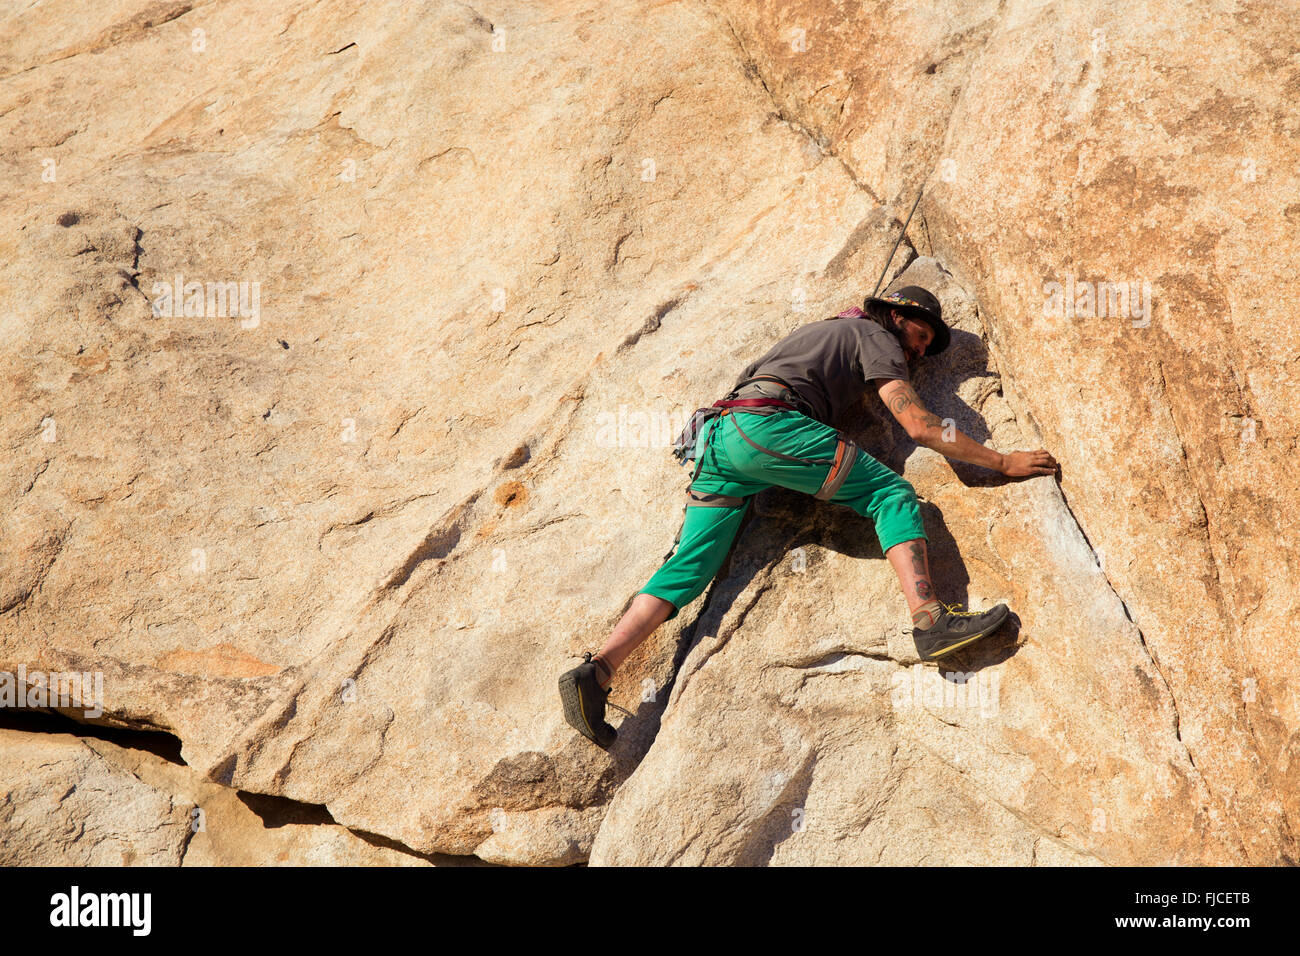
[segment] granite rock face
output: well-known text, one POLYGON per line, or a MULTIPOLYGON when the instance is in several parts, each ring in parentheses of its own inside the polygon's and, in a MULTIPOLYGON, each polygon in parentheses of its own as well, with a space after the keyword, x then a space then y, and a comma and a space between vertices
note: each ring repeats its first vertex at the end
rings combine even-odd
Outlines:
POLYGON ((319 819, 302 819, 298 807, 278 808, 273 798, 255 802, 149 751, 125 747, 105 740, 62 733, 27 732, 6 728, 0 730, 4 790, 8 798, 0 809, 0 861, 5 865, 87 866, 420 866, 429 862, 395 849, 373 845, 341 826, 319 819), (259 813, 258 802, 273 804, 259 813))
MULTIPOLYGON (((122 0, 85 7, 64 0, 0 18, 0 371, 6 384, 0 436, 11 463, 0 479, 0 672, 101 674, 100 698, 46 703, 82 721, 175 734, 190 772, 208 786, 325 806, 338 829, 330 860, 367 862, 369 833, 419 854, 473 855, 493 863, 1271 863, 1296 861, 1298 670, 1287 637, 1297 607, 1295 424, 1300 348, 1294 344, 1298 14, 1286 5, 1148 4, 1138 19, 1105 2, 792 3, 385 3, 122 0), (781 489, 763 492, 714 586, 640 647, 615 678, 619 744, 605 755, 562 722, 554 680, 602 641, 673 541, 686 479, 667 450, 686 415, 724 394, 742 367, 797 325, 836 313, 870 292, 922 182, 926 190, 886 282, 934 290, 955 330, 950 350, 921 364, 914 383, 933 412, 998 450, 1045 447, 1062 463, 1062 477, 1011 481, 911 444, 871 394, 846 431, 918 489, 942 599, 978 608, 1006 600, 1018 618, 999 635, 937 669, 918 666, 904 602, 867 517, 781 489)), ((83 792, 65 809, 112 837, 65 853, 188 863, 174 782, 120 776, 87 737, 44 772, 141 790, 138 819, 111 814, 83 792)), ((8 862, 40 862, 30 791, 9 775, 8 862)), ((258 836, 213 863, 282 853, 258 836)))

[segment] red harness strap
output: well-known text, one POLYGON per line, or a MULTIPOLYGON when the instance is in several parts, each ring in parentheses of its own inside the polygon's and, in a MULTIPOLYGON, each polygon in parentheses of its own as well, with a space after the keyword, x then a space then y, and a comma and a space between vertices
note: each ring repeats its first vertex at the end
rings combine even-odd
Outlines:
POLYGON ((720 400, 712 404, 716 407, 728 408, 737 407, 775 406, 794 411, 794 406, 775 398, 756 398, 752 399, 720 400))

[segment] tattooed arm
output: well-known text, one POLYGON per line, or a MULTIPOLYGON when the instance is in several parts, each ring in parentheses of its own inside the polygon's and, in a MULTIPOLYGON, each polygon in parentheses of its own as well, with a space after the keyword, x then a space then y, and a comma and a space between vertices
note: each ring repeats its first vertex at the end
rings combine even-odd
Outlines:
POLYGON ((913 441, 949 457, 986 467, 999 472, 1005 472, 1007 456, 974 441, 950 424, 945 428, 943 420, 926 409, 915 391, 908 382, 900 380, 886 380, 878 390, 882 400, 913 441))
POLYGON ((1003 454, 974 441, 951 424, 945 426, 944 421, 926 409, 915 391, 906 380, 877 380, 873 382, 886 406, 915 442, 946 456, 992 469, 1012 477, 1054 474, 1058 466, 1054 458, 1044 449, 1003 454))

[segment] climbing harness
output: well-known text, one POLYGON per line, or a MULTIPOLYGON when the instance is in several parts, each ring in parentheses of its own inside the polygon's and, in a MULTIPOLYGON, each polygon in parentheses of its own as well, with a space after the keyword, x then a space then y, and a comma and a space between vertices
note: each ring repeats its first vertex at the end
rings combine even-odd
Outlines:
POLYGON ((697 492, 691 488, 702 467, 704 455, 712 448, 712 443, 700 454, 698 444, 703 425, 716 418, 714 429, 718 428, 723 418, 729 418, 745 441, 761 452, 782 459, 811 465, 830 466, 826 479, 813 497, 824 500, 832 498, 842 487, 857 457, 857 446, 845 436, 839 435, 834 458, 810 459, 787 455, 764 447, 749 438, 741 427, 735 413, 739 411, 763 415, 788 410, 800 411, 808 407, 787 383, 774 376, 761 375, 744 380, 723 399, 708 407, 697 409, 673 445, 673 454, 684 464, 694 459, 696 464, 687 488, 687 500, 684 506, 683 522, 671 547, 662 560, 666 560, 677 549, 685 522, 685 507, 747 507, 753 496, 739 497, 697 492))

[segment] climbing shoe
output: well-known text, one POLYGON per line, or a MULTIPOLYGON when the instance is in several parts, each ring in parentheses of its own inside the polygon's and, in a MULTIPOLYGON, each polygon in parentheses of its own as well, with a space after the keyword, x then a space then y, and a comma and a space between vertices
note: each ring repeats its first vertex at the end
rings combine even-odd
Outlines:
POLYGON ((995 632, 1009 617, 1009 608, 1003 603, 981 612, 955 610, 962 605, 943 605, 944 609, 929 628, 913 628, 914 641, 921 661, 932 661, 995 632))
POLYGON ((581 734, 602 748, 607 750, 617 735, 617 731, 604 720, 605 708, 609 689, 601 688, 598 680, 596 663, 592 663, 592 653, 584 652, 584 663, 562 675, 559 680, 559 689, 566 721, 581 734))

